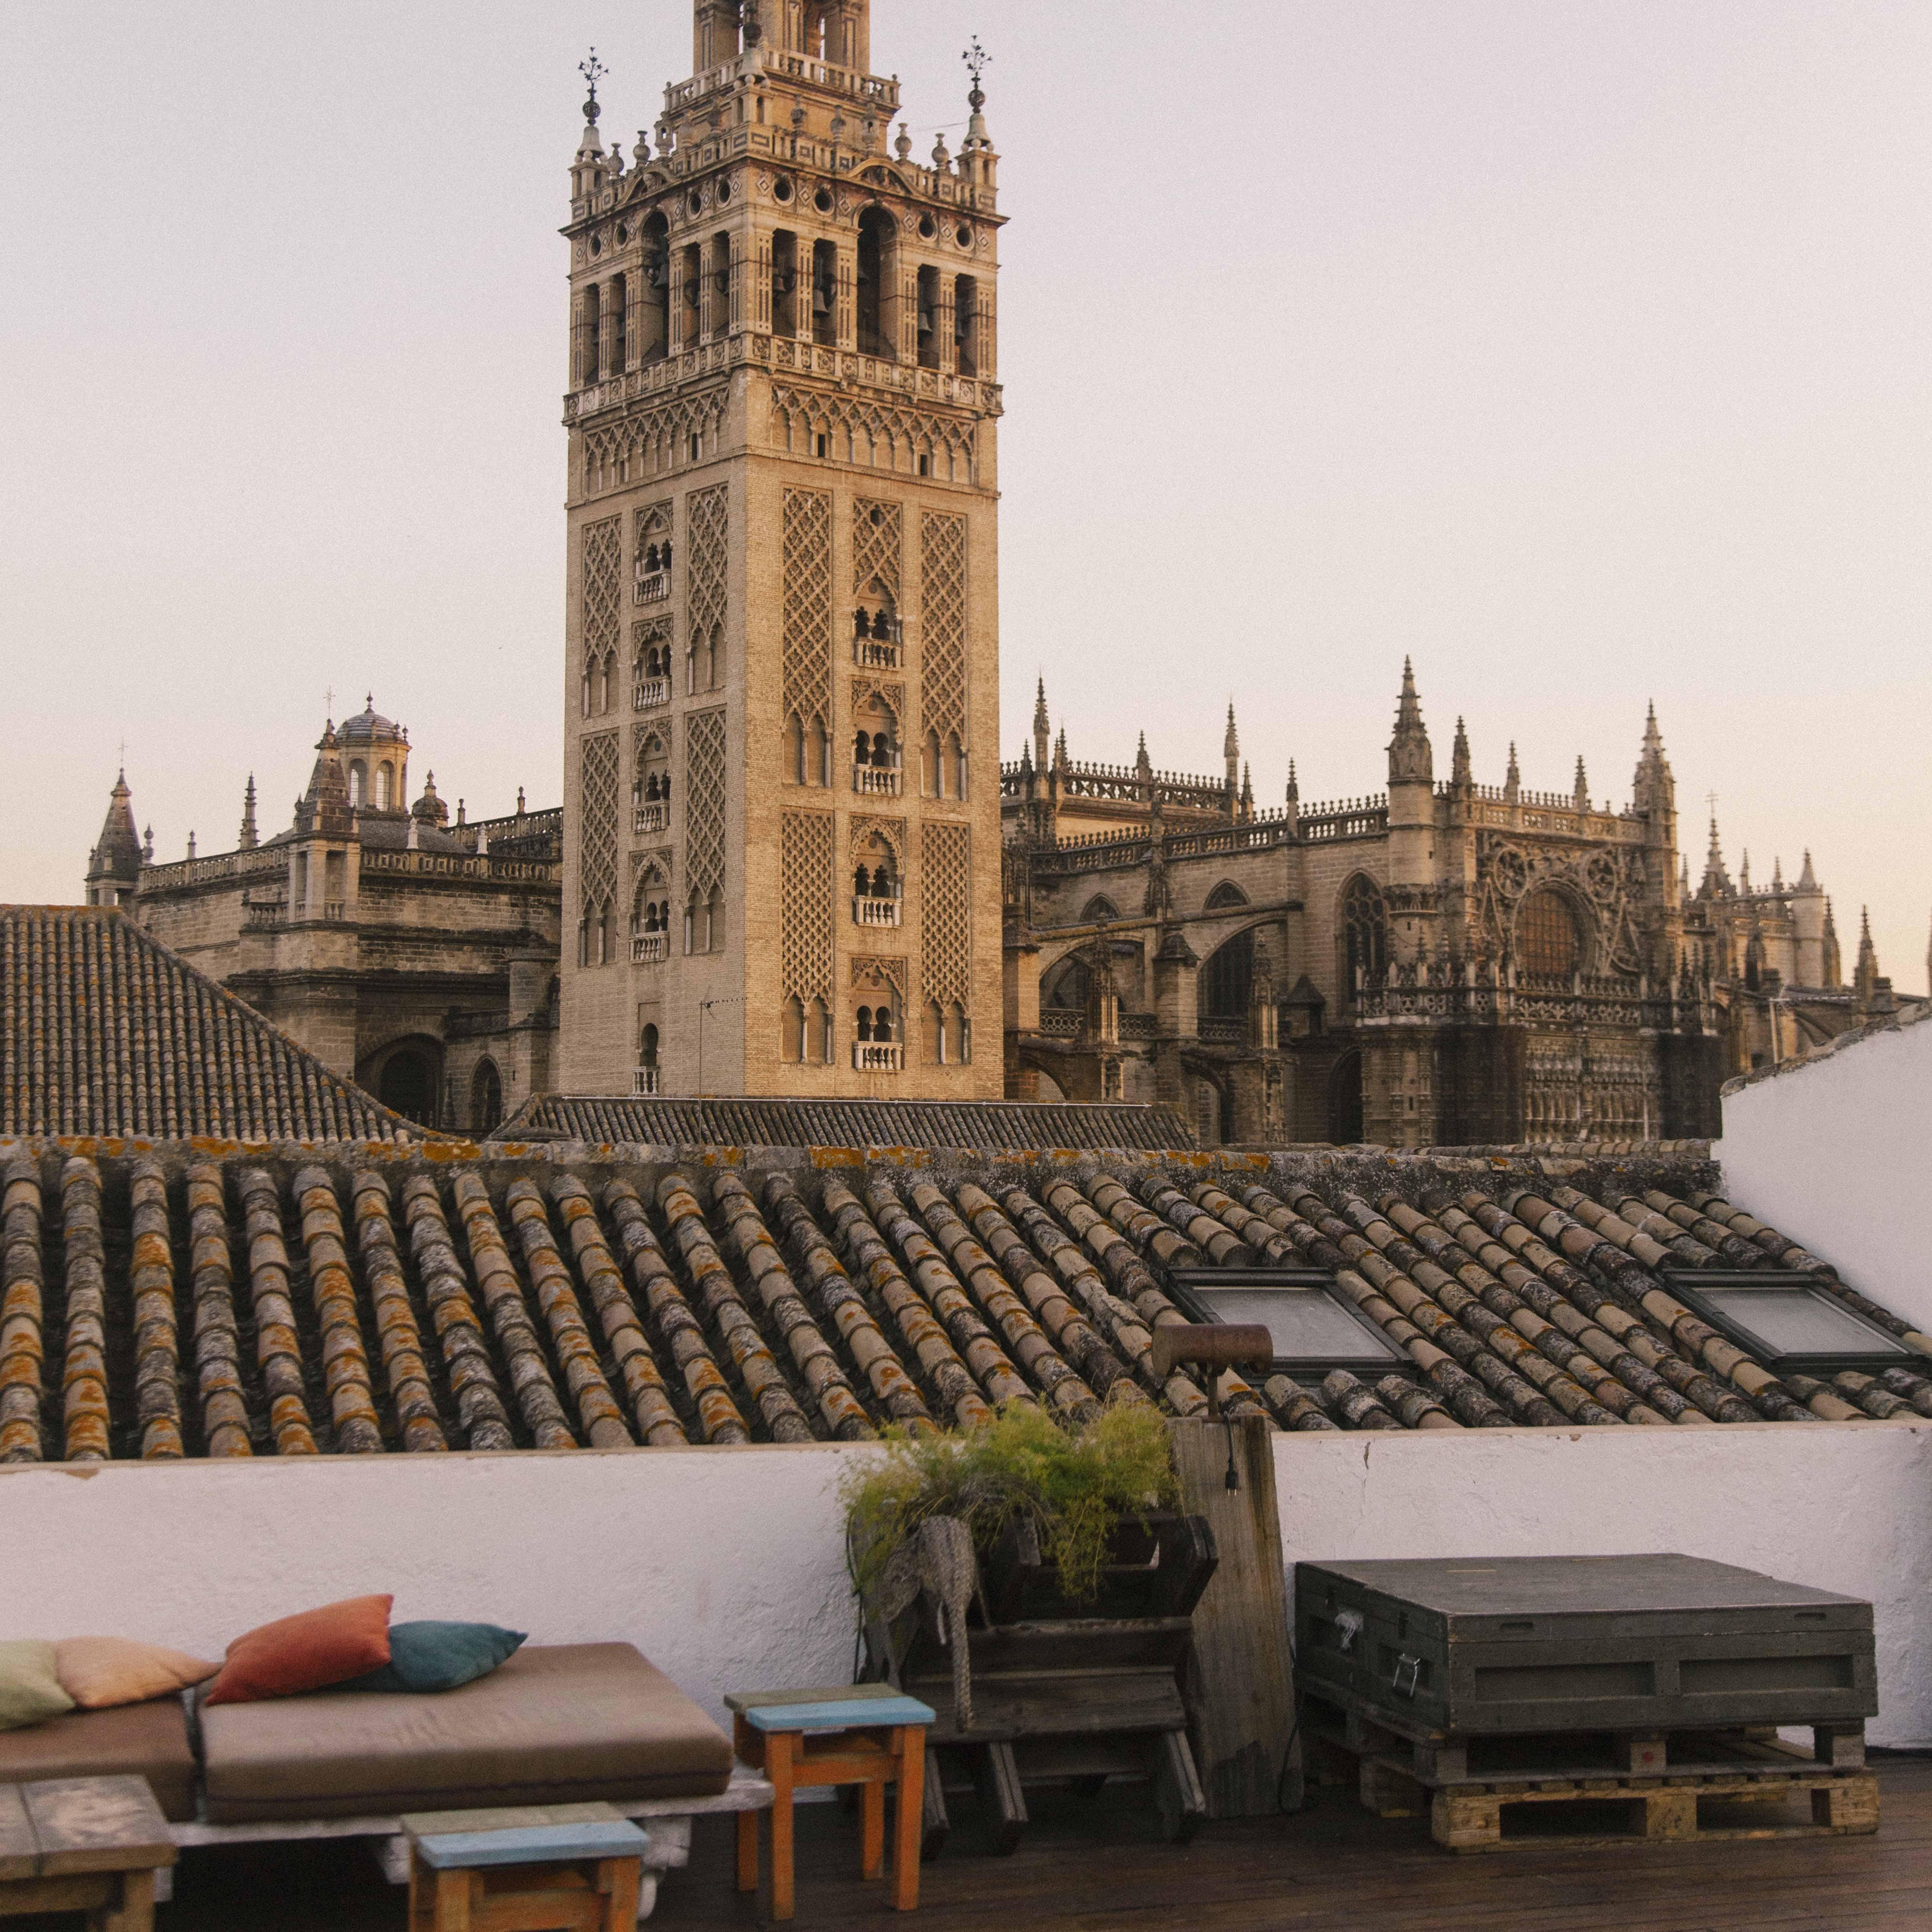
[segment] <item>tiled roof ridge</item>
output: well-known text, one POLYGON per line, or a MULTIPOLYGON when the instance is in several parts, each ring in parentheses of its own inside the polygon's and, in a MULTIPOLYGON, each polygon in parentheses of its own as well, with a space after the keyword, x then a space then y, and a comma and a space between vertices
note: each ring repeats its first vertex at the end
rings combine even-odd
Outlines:
POLYGON ((1777 1065, 1754 1069, 1724 1082, 1720 1090, 1721 1098, 1816 1064, 1868 1040, 1932 1019, 1932 1000, 1908 995, 1894 1012, 1872 1016, 1856 1026, 1847 1028, 1802 1055, 1786 1059, 1777 1065))
POLYGON ((423 1131, 328 1068, 248 1003, 146 931, 118 907, 0 905, 0 1137, 76 1130, 163 1140, 260 1124, 280 1124, 322 1129, 319 1139, 421 1140, 423 1131))

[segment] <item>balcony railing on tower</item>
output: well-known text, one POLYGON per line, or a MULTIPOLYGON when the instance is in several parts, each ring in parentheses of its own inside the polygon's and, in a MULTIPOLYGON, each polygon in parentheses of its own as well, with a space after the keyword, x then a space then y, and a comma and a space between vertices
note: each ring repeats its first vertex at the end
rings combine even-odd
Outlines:
POLYGON ((862 796, 899 796, 902 788, 903 776, 899 767, 860 764, 855 763, 853 767, 854 790, 862 796))
POLYGON ((634 580, 634 602, 639 606, 666 599, 670 595, 670 578, 668 571, 660 570, 655 572, 640 574, 634 580))
POLYGON ((853 1044, 853 1064, 855 1070, 868 1072, 898 1072, 904 1068, 904 1048, 901 1043, 855 1041, 853 1044))
POLYGON ((662 932, 634 934, 632 938, 632 960, 633 964, 662 963, 668 957, 668 935, 662 932))
POLYGON ((668 820, 668 805, 661 800, 639 804, 634 808, 634 834, 659 833, 667 830, 668 820))
POLYGON ((896 890, 890 896, 855 894, 853 901, 853 915, 855 923, 866 927, 898 927, 902 922, 902 900, 896 890))
POLYGON ((640 1066, 633 1070, 632 1094, 634 1097, 655 1097, 660 1094, 660 1070, 655 1066, 640 1066))
POLYGON ((634 709, 640 712, 668 705, 671 697, 671 685, 669 677, 658 676, 638 679, 634 692, 634 709))

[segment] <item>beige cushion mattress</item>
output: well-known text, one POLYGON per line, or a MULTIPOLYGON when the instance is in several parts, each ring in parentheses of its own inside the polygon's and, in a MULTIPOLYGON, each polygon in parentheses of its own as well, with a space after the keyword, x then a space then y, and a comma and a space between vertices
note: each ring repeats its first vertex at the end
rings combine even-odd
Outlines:
POLYGON ((145 1777, 165 1818, 178 1822, 194 1820, 196 1765, 190 1744, 184 1709, 178 1695, 152 1701, 94 1711, 76 1711, 27 1727, 0 1732, 0 1784, 63 1778, 130 1774, 145 1777))
POLYGON ((730 1780, 732 1746, 716 1724, 630 1645, 525 1647, 490 1676, 452 1691, 430 1695, 328 1693, 203 1708, 201 1718, 208 1819, 218 1824, 395 1814, 405 1811, 719 1794, 730 1780))

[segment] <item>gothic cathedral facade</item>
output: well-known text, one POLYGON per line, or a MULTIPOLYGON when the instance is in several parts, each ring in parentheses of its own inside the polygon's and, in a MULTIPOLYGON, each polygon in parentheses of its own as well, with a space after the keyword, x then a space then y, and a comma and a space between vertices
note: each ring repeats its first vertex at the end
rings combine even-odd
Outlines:
POLYGON ((569 1092, 997 1098, 1002 1090, 998 730, 997 165, 976 78, 961 152, 915 163, 904 132, 890 142, 898 83, 871 72, 868 0, 694 0, 694 76, 668 88, 655 144, 641 135, 630 162, 602 146, 593 87, 572 178, 565 848, 560 1084, 569 1092))

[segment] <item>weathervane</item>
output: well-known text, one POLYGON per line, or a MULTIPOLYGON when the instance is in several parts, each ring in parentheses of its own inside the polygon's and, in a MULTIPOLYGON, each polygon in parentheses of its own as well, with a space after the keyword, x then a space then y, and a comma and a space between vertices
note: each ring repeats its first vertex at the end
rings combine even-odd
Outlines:
POLYGON ((976 34, 967 51, 962 55, 962 60, 968 67, 975 90, 979 88, 985 67, 989 63, 992 58, 980 45, 976 34))
POLYGON ((586 121, 594 123, 598 119, 598 107, 596 90, 598 82, 607 74, 608 70, 599 60, 593 45, 586 62, 580 64, 579 71, 586 80, 588 95, 584 110, 586 121))

